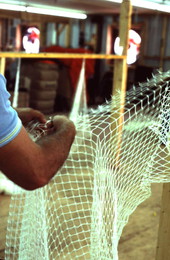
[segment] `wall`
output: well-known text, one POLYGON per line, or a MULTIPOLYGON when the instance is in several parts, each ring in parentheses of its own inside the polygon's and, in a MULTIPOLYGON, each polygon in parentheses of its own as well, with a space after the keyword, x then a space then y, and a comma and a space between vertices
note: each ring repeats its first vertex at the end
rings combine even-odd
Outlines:
MULTIPOLYGON (((43 18, 43 21, 39 21, 39 23, 43 32, 45 41, 43 45, 53 45, 57 44, 63 47, 79 48, 80 32, 83 33, 84 41, 86 47, 93 43, 93 48, 96 53, 106 53, 107 43, 107 34, 108 26, 115 24, 119 25, 119 15, 113 14, 115 15, 102 15, 88 16, 87 20, 79 21, 74 19, 67 21, 45 21, 43 18), (70 37, 68 37, 68 27, 69 29, 70 37), (92 38, 96 34, 96 39, 92 38)), ((150 14, 139 14, 134 9, 134 13, 132 17, 132 24, 141 26, 142 40, 141 53, 139 59, 135 65, 141 65, 151 67, 155 71, 159 69, 162 61, 163 63, 162 71, 166 71, 170 69, 170 15, 166 14, 166 16, 160 13, 150 14), (165 27, 167 22, 167 27, 164 31, 164 25, 165 27), (162 34, 165 30, 165 35, 162 34), (162 51, 162 58, 161 55, 161 49, 162 51)), ((94 95, 96 96, 101 92, 100 87, 100 83, 104 75, 109 69, 108 62, 102 60, 96 62, 96 69, 95 67, 96 74, 92 86, 94 89, 94 95)), ((12 27, 8 28, 5 40, 3 40, 3 43, 9 41, 13 35, 14 29, 22 19, 13 19, 13 23, 11 17, 10 21, 4 22, 6 29, 7 25, 12 27)), ((132 79, 133 82, 133 76, 132 79)))

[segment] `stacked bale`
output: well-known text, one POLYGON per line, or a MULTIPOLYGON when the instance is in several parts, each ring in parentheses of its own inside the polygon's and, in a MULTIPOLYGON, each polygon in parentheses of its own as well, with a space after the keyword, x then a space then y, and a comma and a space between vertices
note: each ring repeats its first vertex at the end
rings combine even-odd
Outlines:
POLYGON ((54 112, 55 99, 56 99, 58 84, 58 76, 59 78, 58 66, 56 63, 50 62, 45 62, 41 61, 43 62, 38 62, 34 63, 34 68, 31 69, 32 73, 32 75, 30 75, 31 79, 30 90, 30 101, 29 103, 30 107, 34 108, 39 110, 45 114, 50 114, 54 112))

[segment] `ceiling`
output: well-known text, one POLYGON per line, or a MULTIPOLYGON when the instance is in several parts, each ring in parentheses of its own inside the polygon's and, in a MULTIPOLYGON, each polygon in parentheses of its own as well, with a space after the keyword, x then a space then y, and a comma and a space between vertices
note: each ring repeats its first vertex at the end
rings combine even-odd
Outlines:
MULTIPOLYGON (((104 0, 48 0, 48 5, 52 5, 58 7, 69 9, 79 10, 87 14, 106 13, 110 13, 119 12, 120 6, 120 4, 117 4, 110 1, 104 0)), ((47 1, 45 0, 31 0, 27 2, 31 3, 30 4, 34 2, 34 3, 41 4, 47 4, 47 1)))
MULTIPOLYGON (((15 0, 8 0, 4 1, 0 1, 0 3, 2 2, 14 4, 31 5, 39 5, 54 6, 60 8, 72 9, 75 10, 80 11, 87 14, 95 14, 118 13, 120 9, 120 3, 115 3, 111 0, 19 0, 21 1, 15 0)), ((145 0, 145 1, 153 3, 169 4, 170 6, 170 0, 145 0)), ((143 9, 135 7, 134 9, 136 12, 136 10, 140 12, 147 12, 147 9, 143 9)), ((117 2, 121 2, 121 0, 117 0, 117 2)), ((135 0, 136 3, 140 0, 135 0)))
MULTIPOLYGON (((113 0, 8 0, 4 1, 0 1, 0 3, 2 2, 21 5, 44 5, 48 7, 52 6, 58 8, 70 9, 82 12, 87 14, 104 14, 119 13, 120 9, 120 3, 114 3, 113 0)), ((163 4, 170 5, 170 0, 130 0, 135 2, 136 3, 144 1, 149 2, 153 4, 155 3, 159 4, 163 4)), ((136 7, 132 9, 139 12, 151 12, 151 10, 144 9, 136 7)), ((114 1, 121 2, 121 0, 120 0, 116 0, 114 1)))

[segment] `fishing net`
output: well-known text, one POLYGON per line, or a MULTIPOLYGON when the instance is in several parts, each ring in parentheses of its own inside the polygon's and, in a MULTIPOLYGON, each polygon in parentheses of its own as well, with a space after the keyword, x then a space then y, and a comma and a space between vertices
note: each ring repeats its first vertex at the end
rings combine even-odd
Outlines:
MULTIPOLYGON (((118 244, 122 231, 130 216, 137 206, 149 197, 151 193, 151 183, 170 182, 169 161, 169 149, 170 91, 169 84, 170 72, 160 73, 147 82, 133 87, 126 94, 125 104, 120 103, 120 92, 109 101, 95 109, 83 110, 79 111, 75 120, 77 134, 68 158, 63 166, 47 186, 33 191, 19 190, 12 196, 9 215, 6 245, 6 260, 14 260, 43 260, 82 259, 101 260, 118 259, 118 244)), ((35 131, 35 127, 29 130, 36 141, 39 136, 35 131)))

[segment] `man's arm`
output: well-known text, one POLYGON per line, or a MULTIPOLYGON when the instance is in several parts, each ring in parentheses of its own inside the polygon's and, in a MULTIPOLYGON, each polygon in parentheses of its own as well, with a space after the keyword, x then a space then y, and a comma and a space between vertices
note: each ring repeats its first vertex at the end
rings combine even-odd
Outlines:
POLYGON ((17 137, 16 137, 10 142, 6 145, 0 148, 0 170, 10 179, 18 185, 27 190, 32 190, 43 186, 47 184, 50 180, 56 173, 64 163, 69 153, 75 134, 75 129, 74 125, 70 120, 65 117, 61 116, 56 116, 53 120, 54 129, 52 133, 42 138, 35 144, 28 135, 24 127, 23 126, 21 130, 17 137))

